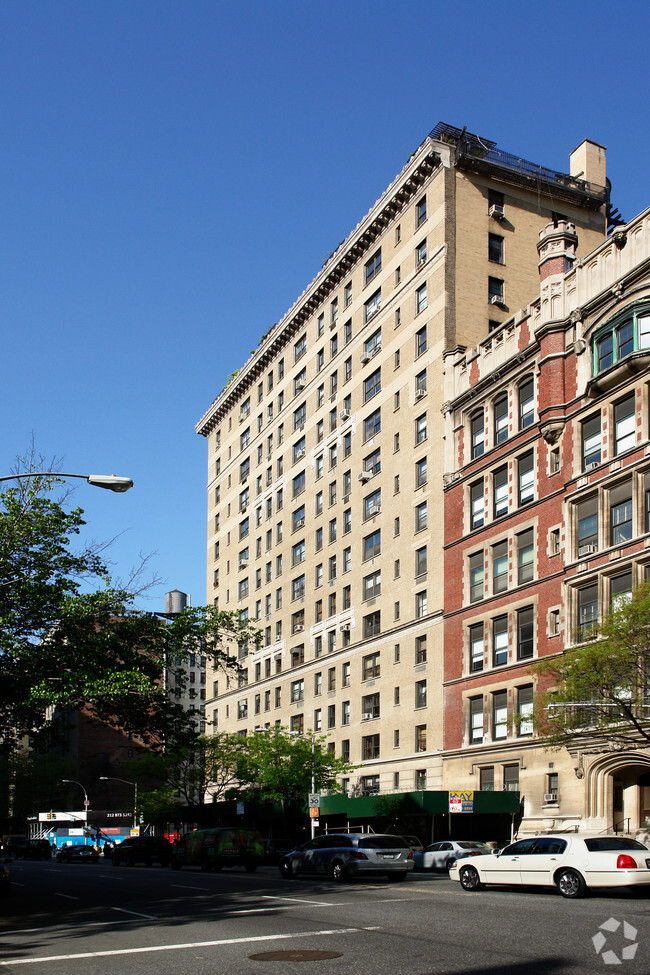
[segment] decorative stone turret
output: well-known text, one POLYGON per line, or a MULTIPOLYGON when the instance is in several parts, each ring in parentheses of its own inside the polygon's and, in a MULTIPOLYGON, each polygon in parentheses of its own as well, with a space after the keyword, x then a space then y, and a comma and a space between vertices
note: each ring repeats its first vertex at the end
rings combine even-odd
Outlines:
POLYGON ((551 223, 547 224, 539 234, 539 240, 537 247, 540 259, 538 265, 540 280, 543 281, 551 275, 561 275, 571 270, 575 261, 578 239, 574 224, 564 220, 559 220, 557 224, 551 223))

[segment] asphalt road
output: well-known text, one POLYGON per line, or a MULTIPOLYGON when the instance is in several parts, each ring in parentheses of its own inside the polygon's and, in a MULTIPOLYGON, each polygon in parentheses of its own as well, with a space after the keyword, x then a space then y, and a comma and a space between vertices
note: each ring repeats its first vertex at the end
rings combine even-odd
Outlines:
POLYGON ((402 883, 363 881, 337 885, 327 880, 282 880, 276 868, 266 867, 251 875, 235 870, 210 875, 189 869, 177 872, 159 867, 114 867, 101 861, 97 864, 13 863, 11 897, 0 901, 0 975, 257 975, 348 975, 437 975, 441 973, 467 973, 473 975, 558 975, 618 970, 625 975, 647 975, 650 971, 650 895, 622 891, 595 894, 583 900, 566 901, 554 890, 494 888, 469 895, 444 874, 413 873, 402 883), (598 954, 592 938, 603 944, 598 954))

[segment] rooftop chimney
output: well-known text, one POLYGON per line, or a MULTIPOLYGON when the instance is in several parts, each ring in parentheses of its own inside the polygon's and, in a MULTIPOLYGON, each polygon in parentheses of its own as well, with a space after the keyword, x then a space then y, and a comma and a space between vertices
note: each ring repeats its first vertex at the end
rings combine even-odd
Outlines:
POLYGON ((606 148, 589 140, 584 140, 570 155, 570 175, 601 187, 606 187, 606 148))

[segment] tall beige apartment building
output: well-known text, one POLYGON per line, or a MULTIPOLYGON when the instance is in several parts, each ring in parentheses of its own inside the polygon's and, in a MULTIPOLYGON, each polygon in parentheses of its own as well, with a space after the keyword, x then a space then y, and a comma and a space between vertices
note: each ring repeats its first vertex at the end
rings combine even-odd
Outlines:
POLYGON ((297 732, 327 734, 329 747, 360 766, 343 785, 349 796, 442 789, 443 573, 443 352, 476 343, 538 292, 537 234, 551 220, 565 219, 576 225, 584 254, 604 240, 607 202, 604 148, 585 141, 571 154, 569 174, 546 169, 499 150, 494 143, 439 123, 283 317, 217 397, 195 428, 208 443, 208 600, 222 609, 241 610, 264 634, 259 649, 240 657, 245 675, 236 683, 208 673, 206 711, 208 728, 245 733, 279 722, 297 732))

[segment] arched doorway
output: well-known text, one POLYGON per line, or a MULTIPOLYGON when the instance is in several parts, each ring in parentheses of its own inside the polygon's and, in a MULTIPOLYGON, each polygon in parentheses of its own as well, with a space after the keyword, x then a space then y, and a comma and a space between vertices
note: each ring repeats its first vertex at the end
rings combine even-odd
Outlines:
POLYGON ((596 759, 588 770, 586 819, 588 827, 600 831, 610 830, 620 832, 635 833, 650 826, 650 754, 643 752, 627 752, 606 755, 596 759))

